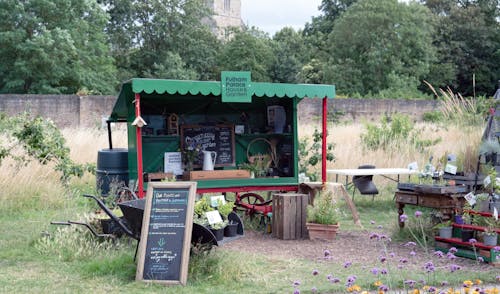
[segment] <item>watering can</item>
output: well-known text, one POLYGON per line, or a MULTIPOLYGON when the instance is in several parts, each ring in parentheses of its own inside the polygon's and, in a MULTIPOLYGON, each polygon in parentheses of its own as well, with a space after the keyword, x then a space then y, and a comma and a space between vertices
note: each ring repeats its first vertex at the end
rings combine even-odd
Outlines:
POLYGON ((217 153, 214 151, 205 151, 204 149, 203 154, 203 170, 214 170, 215 160, 216 162, 217 153))

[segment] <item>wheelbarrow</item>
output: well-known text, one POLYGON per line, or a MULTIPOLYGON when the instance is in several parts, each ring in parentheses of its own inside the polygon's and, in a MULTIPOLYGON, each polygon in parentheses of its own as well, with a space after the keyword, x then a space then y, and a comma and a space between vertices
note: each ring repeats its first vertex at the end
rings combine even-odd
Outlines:
MULTIPOLYGON (((140 242, 142 224, 144 213, 145 203, 145 199, 137 199, 119 203, 118 205, 123 214, 123 218, 116 216, 105 204, 102 200, 93 195, 84 194, 83 196, 89 198, 94 199, 102 210, 123 230, 123 233, 140 242)), ((211 230, 199 224, 193 223, 191 239, 191 244, 196 247, 205 248, 211 248, 212 245, 219 245, 214 235, 211 230)), ((79 222, 70 221, 66 222, 51 222, 51 224, 60 225, 69 225, 74 224, 86 226, 96 237, 109 237, 114 238, 114 236, 109 234, 99 234, 88 224, 79 222)))

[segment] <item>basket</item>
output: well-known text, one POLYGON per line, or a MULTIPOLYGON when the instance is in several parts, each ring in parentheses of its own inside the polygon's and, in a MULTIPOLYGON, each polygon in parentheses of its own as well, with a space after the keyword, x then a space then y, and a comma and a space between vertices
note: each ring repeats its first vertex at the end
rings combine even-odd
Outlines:
POLYGON ((259 141, 263 141, 269 145, 269 150, 271 150, 272 146, 271 142, 268 140, 264 138, 256 138, 251 141, 250 142, 247 147, 247 158, 249 163, 258 165, 266 169, 270 167, 272 162, 272 158, 271 154, 260 154, 250 155, 252 154, 250 151, 253 144, 259 141))

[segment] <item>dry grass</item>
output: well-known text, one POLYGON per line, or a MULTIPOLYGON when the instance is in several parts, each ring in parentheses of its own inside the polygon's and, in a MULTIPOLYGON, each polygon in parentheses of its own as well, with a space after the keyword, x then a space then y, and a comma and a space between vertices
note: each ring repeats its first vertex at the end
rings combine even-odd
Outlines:
MULTIPOLYGON (((328 164, 328 168, 353 168, 363 164, 372 164, 378 167, 406 167, 410 162, 417 161, 421 168, 432 154, 436 159, 450 152, 458 155, 466 153, 473 157, 479 143, 483 127, 482 126, 467 128, 452 126, 444 128, 429 124, 418 124, 425 129, 423 137, 431 139, 441 137, 442 141, 435 146, 429 147, 429 151, 422 153, 416 153, 410 150, 403 150, 398 154, 388 154, 382 151, 368 152, 363 151, 360 140, 360 134, 365 130, 362 124, 343 125, 329 126, 329 132, 328 141, 336 144, 334 151, 336 161, 328 164)), ((0 170, 0 186, 3 200, 16 201, 21 197, 31 197, 35 195, 42 198, 40 203, 47 205, 55 205, 50 200, 52 194, 65 193, 63 188, 58 181, 59 174, 55 172, 48 166, 43 166, 35 162, 29 163, 25 166, 17 166, 11 161, 5 159, 0 170)), ((81 163, 86 162, 96 162, 97 153, 99 149, 108 148, 108 142, 107 131, 103 129, 64 129, 63 133, 71 150, 71 155, 74 160, 81 163)), ((127 142, 126 130, 120 129, 113 132, 113 147, 127 147, 127 142)), ((315 124, 300 125, 299 136, 310 136, 319 125, 315 124)), ((93 175, 88 175, 82 180, 88 182, 93 181, 93 175)), ((475 165, 474 157, 470 164, 475 165)))

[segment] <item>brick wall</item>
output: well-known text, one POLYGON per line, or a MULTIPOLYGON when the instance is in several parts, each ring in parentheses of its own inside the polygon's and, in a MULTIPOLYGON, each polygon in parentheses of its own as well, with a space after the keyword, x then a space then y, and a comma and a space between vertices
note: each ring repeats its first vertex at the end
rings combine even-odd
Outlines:
MULTIPOLYGON (((41 115, 52 119, 60 127, 93 127, 100 126, 103 118, 108 117, 116 100, 116 96, 88 96, 66 95, 32 95, 0 94, 0 112, 4 112, 10 115, 16 115, 28 109, 34 115, 41 115)), ((423 113, 435 110, 438 104, 436 100, 368 99, 331 99, 329 103, 329 110, 338 110, 346 114, 341 118, 356 121, 361 119, 376 120, 382 115, 396 112, 408 115, 419 121, 422 117, 423 113)), ((304 99, 299 105, 299 121, 320 119, 322 111, 322 99, 304 99)))

